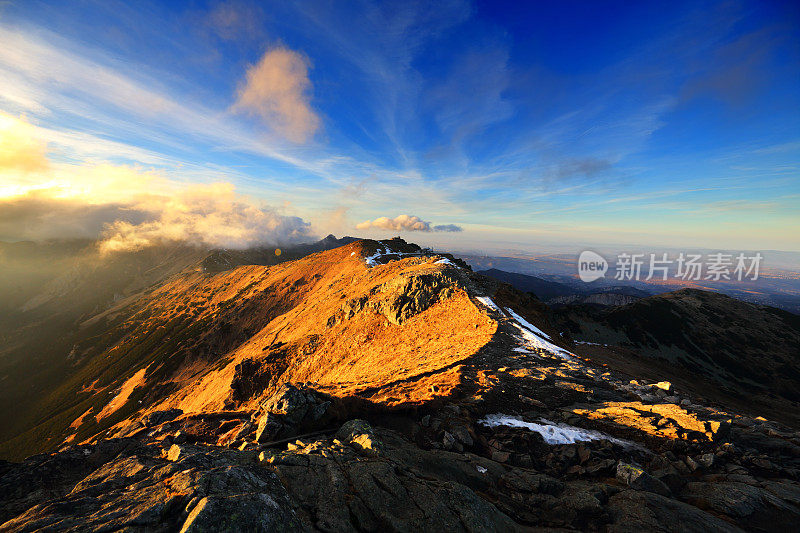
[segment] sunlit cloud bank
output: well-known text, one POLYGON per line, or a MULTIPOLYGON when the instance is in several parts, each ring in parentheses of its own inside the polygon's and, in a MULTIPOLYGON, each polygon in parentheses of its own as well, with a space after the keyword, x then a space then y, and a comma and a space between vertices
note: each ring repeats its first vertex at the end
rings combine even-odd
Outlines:
POLYGON ((139 223, 118 220, 108 225, 103 233, 102 252, 137 249, 161 241, 184 241, 231 248, 242 248, 263 244, 283 244, 305 240, 310 231, 310 225, 300 218, 281 215, 271 209, 255 205, 236 195, 231 184, 220 183, 208 185, 195 185, 187 188, 174 197, 150 196, 143 202, 136 204, 133 208, 151 215, 152 219, 139 223))
POLYGON ((37 128, 24 119, 0 112, 0 233, 0 240, 67 238, 100 238, 101 252, 130 251, 167 241, 181 241, 206 246, 240 248, 257 245, 287 244, 309 239, 311 225, 297 217, 286 215, 237 193, 231 183, 200 184, 179 182, 152 171, 122 165, 55 162, 48 157, 46 145, 37 134, 37 128))
POLYGON ((458 232, 463 231, 461 227, 453 224, 439 225, 432 225, 416 216, 404 215, 400 215, 394 218, 382 217, 365 221, 356 225, 356 229, 362 230, 377 229, 391 231, 418 231, 429 232, 433 231, 438 232, 458 232))

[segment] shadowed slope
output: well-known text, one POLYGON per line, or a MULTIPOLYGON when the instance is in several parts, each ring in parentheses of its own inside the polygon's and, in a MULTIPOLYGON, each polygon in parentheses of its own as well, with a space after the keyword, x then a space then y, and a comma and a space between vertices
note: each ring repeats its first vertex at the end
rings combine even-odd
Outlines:
POLYGON ((693 289, 682 290, 646 298, 632 304, 601 311, 580 307, 565 308, 554 311, 554 320, 575 338, 593 343, 581 349, 599 360, 622 366, 627 372, 652 378, 654 373, 696 388, 721 402, 767 413, 795 425, 800 423, 795 405, 800 399, 800 321, 796 315, 774 308, 744 302, 718 293, 693 289))

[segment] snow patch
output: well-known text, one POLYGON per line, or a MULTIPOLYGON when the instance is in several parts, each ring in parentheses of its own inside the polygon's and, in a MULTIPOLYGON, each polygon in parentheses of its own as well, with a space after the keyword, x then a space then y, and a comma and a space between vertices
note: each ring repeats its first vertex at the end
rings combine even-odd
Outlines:
POLYGON ((516 313, 510 308, 505 308, 512 317, 517 322, 524 327, 537 335, 546 339, 550 340, 549 336, 538 328, 530 323, 522 317, 516 313))
POLYGON ((512 324, 519 330, 522 342, 525 344, 526 348, 536 348, 544 350, 553 354, 563 359, 570 360, 575 355, 549 341, 550 337, 538 328, 527 321, 508 307, 507 310, 514 320, 512 324))
POLYGON ((540 419, 541 423, 527 422, 518 417, 499 413, 487 415, 477 423, 489 427, 503 426, 526 429, 539 433, 547 444, 572 444, 579 442, 598 440, 605 440, 626 447, 639 446, 634 443, 612 437, 602 432, 580 428, 561 423, 557 423, 544 419, 540 419))
POLYGON ((376 253, 371 256, 365 258, 365 263, 370 267, 374 267, 381 263, 377 262, 382 256, 389 255, 395 255, 401 257, 405 255, 416 255, 411 253, 396 252, 391 250, 387 245, 382 252, 380 246, 377 250, 376 253))
POLYGON ((447 258, 443 258, 433 263, 436 264, 444 264, 456 267, 457 266, 453 263, 447 258))
POLYGON ((488 472, 488 471, 486 468, 479 465, 476 465, 476 468, 479 473, 484 474, 488 472))
MULTIPOLYGON (((372 267, 376 266, 378 264, 377 259, 381 257, 382 253, 381 252, 381 248, 378 248, 376 252, 372 255, 367 257, 365 257, 365 262, 367 266, 372 267)), ((386 251, 388 252, 388 248, 387 246, 386 251)))
POLYGON ((475 298, 485 306, 496 311, 505 316, 505 314, 500 307, 496 305, 490 297, 480 296, 475 298))

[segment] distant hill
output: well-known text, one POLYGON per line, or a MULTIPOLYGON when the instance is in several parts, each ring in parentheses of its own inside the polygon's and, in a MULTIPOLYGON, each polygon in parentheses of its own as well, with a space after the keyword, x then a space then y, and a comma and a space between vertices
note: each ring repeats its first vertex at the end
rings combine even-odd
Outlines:
POLYGON ((547 300, 548 305, 553 306, 573 305, 578 304, 605 307, 619 306, 629 304, 651 295, 650 293, 630 286, 608 286, 595 288, 586 292, 554 297, 547 300))
POLYGON ((690 369, 713 377, 725 385, 765 393, 773 393, 796 401, 800 400, 800 317, 778 309, 744 302, 719 293, 694 289, 684 289, 674 292, 643 299, 630 305, 612 309, 605 315, 605 322, 617 330, 624 331, 632 343, 645 353, 662 355, 664 346, 674 355, 676 362, 690 369))
POLYGON ((524 292, 530 292, 536 295, 540 300, 545 301, 555 297, 571 295, 575 294, 575 290, 567 285, 561 283, 550 281, 537 277, 513 272, 509 272, 492 268, 486 270, 478 271, 478 273, 511 285, 517 289, 524 292))
POLYGON ((673 292, 647 297, 630 304, 606 309, 593 309, 573 306, 553 310, 555 321, 574 338, 584 342, 621 347, 636 354, 640 360, 663 364, 662 372, 682 372, 694 380, 701 379, 735 396, 745 397, 752 403, 774 404, 776 396, 792 402, 800 401, 800 316, 775 308, 749 303, 715 292, 695 289, 683 289, 673 292))
POLYGON ((211 251, 203 260, 201 264, 204 272, 219 272, 245 265, 258 265, 269 266, 301 258, 311 254, 336 248, 354 242, 356 238, 347 236, 340 239, 331 234, 321 240, 311 243, 303 243, 289 246, 275 247, 260 247, 241 250, 220 249, 211 251))
POLYGON ((584 304, 602 306, 616 306, 634 302, 651 294, 643 290, 628 286, 601 286, 587 285, 585 289, 573 287, 566 284, 548 280, 539 277, 513 272, 504 271, 495 268, 481 271, 479 273, 511 285, 518 290, 535 294, 539 299, 551 305, 584 304))

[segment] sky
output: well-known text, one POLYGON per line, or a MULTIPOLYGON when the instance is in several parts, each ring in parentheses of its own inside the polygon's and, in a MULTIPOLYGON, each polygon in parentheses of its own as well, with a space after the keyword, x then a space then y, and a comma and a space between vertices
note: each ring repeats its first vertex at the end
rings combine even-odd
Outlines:
POLYGON ((215 246, 244 246, 302 241, 330 233, 378 238, 400 235, 413 242, 458 250, 538 250, 567 245, 623 246, 800 251, 800 7, 794 2, 574 2, 252 2, 237 0, 219 2, 17 1, 0 2, 0 240, 100 237, 104 251, 135 249, 163 239, 186 239, 215 246))

